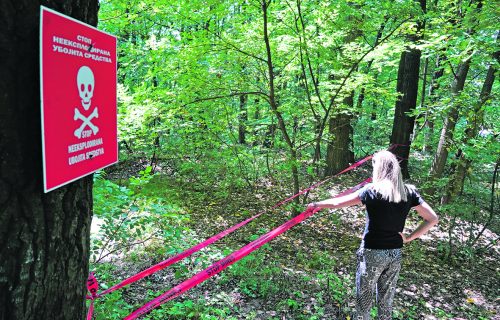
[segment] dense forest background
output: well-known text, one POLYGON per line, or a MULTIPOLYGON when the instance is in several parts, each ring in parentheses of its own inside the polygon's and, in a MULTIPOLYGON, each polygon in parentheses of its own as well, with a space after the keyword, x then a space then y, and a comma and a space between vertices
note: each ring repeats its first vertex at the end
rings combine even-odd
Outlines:
MULTIPOLYGON (((440 216, 440 224, 427 236, 407 246, 396 302, 396 319, 490 319, 499 316, 498 171, 500 160, 498 91, 499 45, 499 7, 497 1, 403 0, 302 1, 298 0, 198 1, 102 0, 99 12, 99 28, 119 37, 118 89, 120 164, 95 175, 91 266, 104 288, 213 235, 324 178, 333 175, 363 157, 394 144, 408 182, 414 183, 440 216)), ((349 319, 352 311, 356 248, 365 223, 362 208, 320 213, 197 288, 152 312, 147 319, 349 319)), ((150 299, 302 211, 305 203, 341 192, 371 175, 369 165, 331 181, 287 206, 271 211, 235 234, 188 259, 123 290, 112 293, 96 302, 96 319, 120 319, 150 299)), ((407 226, 411 231, 419 220, 414 214, 407 226)))

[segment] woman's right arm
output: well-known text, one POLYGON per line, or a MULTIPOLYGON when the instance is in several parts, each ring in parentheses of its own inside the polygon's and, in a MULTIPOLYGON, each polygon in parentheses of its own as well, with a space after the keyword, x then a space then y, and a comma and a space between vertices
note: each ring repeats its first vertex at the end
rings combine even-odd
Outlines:
POLYGON ((418 238, 424 234, 435 225, 437 224, 439 219, 437 215, 431 207, 425 202, 423 203, 415 207, 414 207, 418 213, 424 220, 409 236, 405 236, 402 232, 401 234, 404 244, 414 240, 418 238))
POLYGON ((307 208, 330 208, 335 209, 354 205, 361 204, 361 200, 359 197, 359 191, 341 197, 324 200, 319 202, 315 202, 308 204, 307 208))

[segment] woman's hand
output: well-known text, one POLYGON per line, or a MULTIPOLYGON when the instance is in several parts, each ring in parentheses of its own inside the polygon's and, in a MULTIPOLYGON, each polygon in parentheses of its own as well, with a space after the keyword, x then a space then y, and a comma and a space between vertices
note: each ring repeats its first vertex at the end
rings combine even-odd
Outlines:
POLYGON ((403 244, 405 244, 411 241, 412 240, 408 240, 410 239, 408 238, 401 232, 399 232, 400 235, 403 241, 403 244))
POLYGON ((313 209, 318 208, 318 207, 317 203, 313 202, 311 204, 310 202, 307 206, 307 209, 310 209, 308 210, 313 209))

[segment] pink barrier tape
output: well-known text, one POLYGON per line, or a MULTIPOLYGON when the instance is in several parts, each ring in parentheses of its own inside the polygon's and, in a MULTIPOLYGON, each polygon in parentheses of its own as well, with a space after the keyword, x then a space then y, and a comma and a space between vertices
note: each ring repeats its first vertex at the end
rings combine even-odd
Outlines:
MULTIPOLYGON (((282 205, 307 192, 322 185, 333 178, 356 168, 360 166, 373 157, 373 155, 369 155, 334 175, 307 188, 292 196, 276 204, 270 208, 262 211, 257 214, 210 238, 184 251, 177 255, 163 261, 107 289, 100 293, 97 293, 97 287, 92 296, 86 296, 86 300, 92 300, 89 310, 87 318, 89 320, 92 318, 92 314, 94 307, 93 303, 95 299, 114 291, 139 280, 165 268, 185 258, 206 247, 247 224, 269 210, 275 209, 282 205)), ((396 144, 389 146, 388 151, 399 146, 403 146, 405 145, 396 144)), ((370 177, 359 185, 357 187, 364 183, 365 184, 371 181, 370 177)), ((352 188, 338 195, 339 196, 346 194, 352 188)), ((97 285, 97 281, 95 278, 93 272, 91 274, 97 285)), ((89 280, 91 279, 89 274, 89 280)))
POLYGON ((91 299, 91 301, 87 315, 87 320, 92 320, 94 308, 94 303, 95 299, 97 296, 98 287, 98 283, 93 272, 91 272, 88 277, 87 284, 87 290, 90 292, 91 296, 87 296, 87 299, 91 299))
MULTIPOLYGON (((317 208, 310 208, 278 227, 239 249, 200 272, 159 296, 128 315, 124 320, 132 320, 151 311, 167 301, 171 300, 208 279, 219 273, 234 263, 248 255, 281 234, 285 232, 294 226, 321 210, 317 208)), ((336 197, 354 192, 370 181, 370 177, 356 186, 345 191, 336 197)))
POLYGON ((328 178, 313 185, 282 201, 278 203, 269 209, 269 210, 274 209, 284 204, 305 193, 322 185, 330 180, 335 177, 352 170, 360 166, 369 160, 372 159, 373 155, 370 155, 354 163, 345 169, 328 178))
POLYGON ((258 214, 243 221, 220 233, 178 254, 155 265, 131 277, 124 280, 118 284, 109 288, 98 294, 98 297, 102 296, 139 280, 165 268, 187 257, 200 250, 217 241, 248 223, 263 214, 263 212, 258 214))
POLYGON ((95 298, 97 295, 98 287, 98 283, 96 278, 95 277, 94 272, 90 272, 89 275, 87 282, 87 288, 88 290, 91 294, 91 298, 95 298))
MULTIPOLYGON (((187 257, 217 241, 252 221, 268 211, 276 208, 292 200, 298 196, 307 192, 325 183, 335 177, 358 167, 372 158, 372 154, 360 160, 338 173, 320 182, 315 184, 284 200, 276 204, 270 208, 262 211, 255 215, 208 239, 184 251, 153 266, 133 276, 128 278, 117 284, 107 289, 100 293, 97 293, 97 287, 92 296, 86 296, 86 300, 92 300, 87 316, 87 320, 91 320, 94 308, 93 304, 95 299, 105 295, 148 276, 169 266, 187 257)), ((89 282, 92 276, 97 285, 97 281, 92 272, 89 276, 89 282)))
MULTIPOLYGON (((276 204, 270 208, 264 210, 253 216, 206 240, 180 253, 144 270, 137 274, 97 294, 96 297, 100 297, 146 277, 171 265, 187 257, 221 239, 227 235, 242 227, 260 216, 269 210, 275 209, 292 200, 300 195, 305 193, 323 184, 337 176, 352 170, 360 166, 373 157, 370 155, 358 161, 347 168, 336 174, 303 190, 296 194, 276 204)), ((86 299, 92 299, 88 295, 86 299)))
POLYGON ((342 192, 335 196, 336 197, 340 197, 349 194, 358 190, 367 184, 372 182, 372 177, 369 177, 357 185, 349 189, 342 192))
POLYGON ((94 306, 94 301, 96 300, 92 300, 90 304, 86 319, 87 320, 92 320, 93 316, 94 306))

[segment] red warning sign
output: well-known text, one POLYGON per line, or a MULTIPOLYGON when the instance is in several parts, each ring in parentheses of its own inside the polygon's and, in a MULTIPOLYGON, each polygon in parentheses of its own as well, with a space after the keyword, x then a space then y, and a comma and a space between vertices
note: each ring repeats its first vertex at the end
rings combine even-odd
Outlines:
POLYGON ((116 92, 116 65, 116 38, 91 26, 42 6, 40 21, 40 72, 44 189, 47 192, 115 163, 118 161, 116 92))

